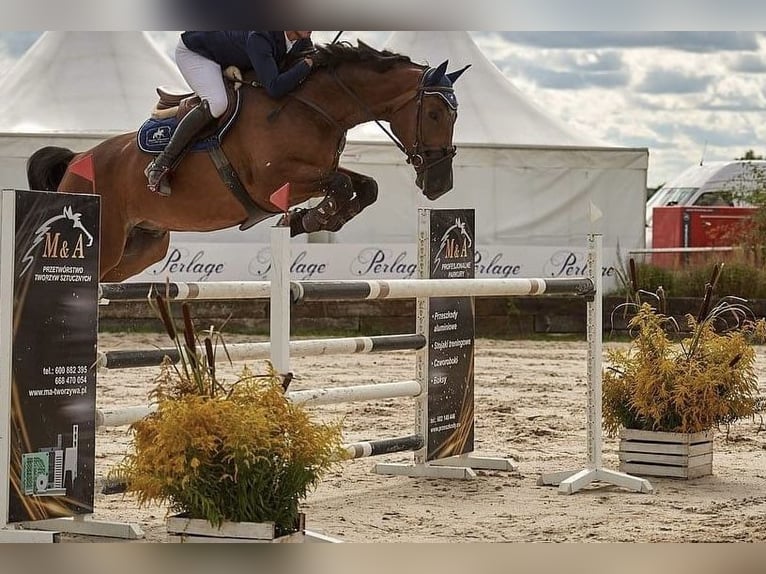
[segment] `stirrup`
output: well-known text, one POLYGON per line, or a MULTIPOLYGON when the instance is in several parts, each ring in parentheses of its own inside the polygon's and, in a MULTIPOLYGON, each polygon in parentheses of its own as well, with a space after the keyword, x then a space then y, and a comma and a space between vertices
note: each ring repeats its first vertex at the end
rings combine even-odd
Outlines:
POLYGON ((144 173, 148 180, 147 187, 149 191, 163 197, 167 197, 171 195, 171 188, 167 180, 170 169, 162 166, 156 166, 154 162, 151 162, 146 168, 144 173))

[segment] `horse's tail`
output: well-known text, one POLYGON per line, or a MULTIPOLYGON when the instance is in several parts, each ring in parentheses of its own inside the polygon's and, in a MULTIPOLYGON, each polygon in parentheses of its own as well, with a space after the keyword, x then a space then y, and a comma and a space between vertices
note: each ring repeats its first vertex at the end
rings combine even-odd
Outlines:
POLYGON ((27 176, 29 189, 40 191, 56 191, 65 174, 69 164, 76 154, 67 148, 51 146, 47 146, 35 151, 29 158, 27 162, 27 176))

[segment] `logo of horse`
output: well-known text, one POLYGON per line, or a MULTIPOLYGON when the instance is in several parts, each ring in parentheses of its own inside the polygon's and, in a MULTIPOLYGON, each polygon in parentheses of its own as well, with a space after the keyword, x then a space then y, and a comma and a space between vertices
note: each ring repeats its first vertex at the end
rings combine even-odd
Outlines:
POLYGON ((170 136, 170 130, 168 126, 162 126, 158 128, 151 134, 150 139, 154 143, 159 143, 163 141, 169 140, 170 136))
POLYGON ((32 264, 34 260, 33 252, 43 241, 51 229, 52 225, 58 221, 63 220, 71 222, 72 229, 79 229, 87 240, 86 247, 91 247, 94 239, 92 234, 85 228, 81 221, 82 214, 73 212, 72 206, 65 206, 61 214, 50 218, 39 226, 35 232, 34 238, 31 245, 22 258, 22 261, 25 265, 19 276, 23 276, 28 270, 32 264))

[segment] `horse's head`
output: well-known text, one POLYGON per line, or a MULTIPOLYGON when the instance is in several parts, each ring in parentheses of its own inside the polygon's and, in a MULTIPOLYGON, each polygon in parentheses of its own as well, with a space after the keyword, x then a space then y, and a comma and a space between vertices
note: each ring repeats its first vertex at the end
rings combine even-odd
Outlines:
POLYGON ((435 200, 453 188, 452 158, 456 155, 456 148, 452 143, 454 126, 457 116, 458 104, 453 85, 458 78, 469 66, 451 73, 446 73, 448 62, 444 61, 439 67, 426 69, 421 76, 415 97, 391 117, 391 128, 404 145, 408 160, 413 166, 416 172, 416 184, 430 200, 435 200))
MULTIPOLYGON (((383 50, 379 51, 359 41, 357 48, 343 42, 319 47, 313 57, 315 69, 329 69, 331 79, 362 114, 345 112, 353 125, 373 119, 383 119, 389 121, 393 135, 385 131, 404 153, 416 172, 416 184, 430 200, 435 200, 452 188, 452 159, 457 151, 452 141, 458 106, 453 84, 469 66, 447 74, 447 60, 434 69, 414 64, 409 57, 383 50), (348 73, 341 66, 347 63, 352 65, 348 73)), ((344 101, 336 95, 337 90, 329 91, 334 101, 344 101)), ((339 124, 331 118, 330 123, 339 124)))

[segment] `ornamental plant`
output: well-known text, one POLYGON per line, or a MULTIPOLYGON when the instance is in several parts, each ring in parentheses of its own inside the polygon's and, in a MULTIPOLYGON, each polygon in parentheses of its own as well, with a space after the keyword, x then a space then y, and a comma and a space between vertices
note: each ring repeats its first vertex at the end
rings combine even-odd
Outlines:
POLYGON ((756 319, 744 300, 729 296, 721 298, 715 305, 711 304, 714 290, 723 265, 715 265, 697 316, 687 315, 683 327, 667 312, 665 295, 661 286, 654 294, 638 290, 635 263, 631 258, 628 283, 630 299, 616 308, 612 315, 623 312, 634 313, 628 324, 632 341, 627 349, 615 348, 607 350, 609 366, 603 371, 603 418, 605 430, 614 437, 621 428, 656 431, 692 433, 708 430, 719 425, 728 425, 741 418, 754 415, 758 401, 758 381, 754 370, 755 354, 753 343, 766 340, 766 321, 756 319))
POLYGON ((156 411, 131 426, 132 450, 113 472, 136 495, 140 505, 167 504, 170 510, 189 518, 206 519, 212 526, 220 526, 224 521, 247 522, 275 522, 277 535, 289 534, 297 529, 300 502, 334 464, 343 459, 340 424, 319 424, 312 422, 305 410, 286 397, 282 379, 268 362, 264 374, 255 374, 246 366, 233 383, 222 382, 216 373, 213 341, 217 336, 211 329, 201 341, 196 332, 186 303, 182 306, 184 325, 182 336, 177 332, 166 301, 158 295, 157 306, 169 336, 175 343, 181 358, 177 366, 166 357, 150 399, 156 404, 156 411))

